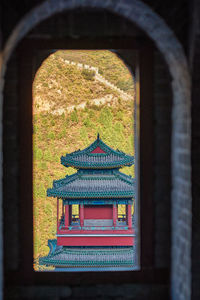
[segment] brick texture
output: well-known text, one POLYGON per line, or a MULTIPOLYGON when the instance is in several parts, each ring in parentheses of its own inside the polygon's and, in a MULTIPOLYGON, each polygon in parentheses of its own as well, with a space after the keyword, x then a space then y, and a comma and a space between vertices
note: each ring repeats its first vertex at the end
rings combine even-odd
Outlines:
MULTIPOLYGON (((154 258, 155 262, 155 270, 161 268, 169 268, 171 253, 171 299, 189 300, 191 295, 191 263, 190 259, 191 237, 191 196, 190 192, 191 184, 190 171, 190 80, 184 54, 181 46, 177 41, 174 35, 157 15, 145 8, 141 1, 101 1, 97 0, 92 2, 93 10, 90 14, 90 19, 82 6, 91 6, 91 1, 65 1, 59 0, 56 5, 54 1, 48 1, 36 9, 17 26, 5 48, 5 65, 9 61, 5 77, 4 102, 4 131, 3 135, 4 147, 4 224, 6 224, 4 231, 5 243, 5 269, 15 271, 20 267, 19 222, 19 206, 18 181, 20 173, 18 167, 18 104, 19 100, 18 93, 17 58, 15 53, 10 57, 17 42, 22 38, 36 25, 55 12, 60 12, 67 8, 71 9, 79 6, 83 8, 67 14, 62 14, 49 19, 33 29, 29 34, 30 39, 38 36, 43 38, 60 37, 70 37, 77 38, 87 36, 95 37, 130 36, 134 37, 141 33, 130 24, 134 22, 152 38, 165 58, 166 64, 162 61, 156 50, 154 65, 155 69, 154 84, 154 134, 155 138, 154 143, 155 150, 154 159, 155 174, 154 189, 154 215, 155 233, 153 237, 155 244, 154 258), (100 12, 104 7, 115 14, 100 12), (172 200, 171 211, 171 227, 170 224, 170 200, 172 200), (169 87, 172 81, 172 95, 169 87), (116 14, 123 15, 126 19, 121 18, 116 14), (170 70, 171 78, 166 70, 170 70), (172 140, 172 148, 169 146, 172 140), (97 7, 99 11, 95 14, 97 7), (89 22, 84 22, 88 18, 89 22)), ((24 287, 22 286, 12 287, 7 284, 5 294, 7 299, 90 299, 169 299, 169 286, 158 284, 152 285, 138 284, 114 286, 115 285, 91 286, 84 285, 63 287, 37 286, 24 287)))
POLYGON ((199 116, 200 108, 199 100, 200 94, 199 82, 200 78, 200 54, 199 50, 200 42, 200 27, 199 23, 200 11, 200 6, 198 1, 194 1, 193 6, 194 11, 195 9, 195 18, 193 19, 193 23, 191 27, 191 37, 190 42, 192 43, 190 51, 191 58, 190 65, 192 72, 192 82, 193 86, 192 97, 192 194, 193 198, 192 209, 192 299, 195 300, 200 299, 200 290, 199 286, 200 278, 200 262, 199 258, 200 248, 200 198, 200 186, 199 182, 200 168, 199 160, 200 150, 200 120, 199 116))
POLYGON ((154 58, 154 122, 155 126, 154 133, 155 144, 154 161, 155 170, 154 191, 155 215, 155 262, 157 267, 167 267, 170 263, 170 234, 171 226, 170 222, 171 196, 170 192, 171 188, 171 173, 170 169, 171 159, 171 121, 172 97, 170 83, 170 77, 166 65, 158 51, 155 51, 154 58))

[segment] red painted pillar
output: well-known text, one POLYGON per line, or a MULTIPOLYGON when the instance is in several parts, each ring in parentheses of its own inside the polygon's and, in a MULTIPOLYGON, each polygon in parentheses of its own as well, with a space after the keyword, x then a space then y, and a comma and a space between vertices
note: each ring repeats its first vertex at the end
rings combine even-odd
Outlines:
POLYGON ((83 227, 84 225, 84 204, 81 203, 80 206, 80 226, 83 227))
POLYGON ((128 228, 131 229, 132 227, 132 221, 131 208, 131 204, 128 204, 128 228))
POLYGON ((125 211, 126 215, 126 223, 128 226, 128 205, 126 205, 125 209, 126 207, 126 213, 125 211))
POLYGON ((59 229, 59 198, 57 198, 57 232, 59 229))
POLYGON ((117 215, 117 204, 115 203, 113 203, 113 226, 116 227, 117 215))
POLYGON ((69 224, 69 206, 67 203, 65 206, 65 228, 69 229, 68 228, 69 224))
POLYGON ((62 199, 62 216, 64 216, 64 204, 62 199))
POLYGON ((72 221, 72 205, 69 205, 69 225, 71 225, 72 221))

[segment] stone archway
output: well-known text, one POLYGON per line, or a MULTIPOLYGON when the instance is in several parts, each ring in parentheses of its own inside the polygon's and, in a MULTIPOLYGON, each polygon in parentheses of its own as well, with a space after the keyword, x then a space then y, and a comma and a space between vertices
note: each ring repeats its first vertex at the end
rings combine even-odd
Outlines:
MULTIPOLYGON (((172 193, 172 285, 172 299, 178 299, 183 294, 184 299, 189 299, 190 283, 190 249, 191 243, 183 236, 182 229, 187 227, 190 236, 190 218, 184 219, 184 205, 187 201, 187 207, 190 213, 191 207, 191 191, 190 180, 186 180, 182 171, 183 166, 186 173, 190 173, 190 77, 185 56, 182 47, 177 40, 173 33, 161 18, 146 5, 138 0, 132 1, 103 1, 99 0, 93 1, 89 0, 81 1, 83 0, 71 1, 59 0, 55 2, 51 1, 45 1, 27 14, 14 30, 7 42, 2 55, 1 76, 1 103, 1 112, 3 101, 3 88, 4 76, 6 69, 6 65, 15 47, 25 35, 39 23, 55 14, 68 10, 72 10, 80 7, 101 9, 105 9, 124 18, 126 18, 135 24, 140 28, 153 40, 163 56, 167 64, 173 80, 172 84, 173 96, 172 121, 172 182, 173 186, 172 193), (188 264, 185 270, 184 278, 188 278, 188 281, 183 283, 186 287, 183 292, 180 288, 180 283, 184 280, 177 274, 177 266, 182 262, 178 261, 183 254, 187 258, 188 264), (176 247, 176 238, 182 236, 182 247, 176 247), (175 280, 179 277, 179 281, 175 280)), ((0 258, 2 263, 2 249, 1 247, 0 258)), ((1 204, 2 202, 2 187, 1 189, 1 204)), ((0 158, 2 166, 2 155, 0 158)), ((2 178, 2 169, 0 172, 2 178)))

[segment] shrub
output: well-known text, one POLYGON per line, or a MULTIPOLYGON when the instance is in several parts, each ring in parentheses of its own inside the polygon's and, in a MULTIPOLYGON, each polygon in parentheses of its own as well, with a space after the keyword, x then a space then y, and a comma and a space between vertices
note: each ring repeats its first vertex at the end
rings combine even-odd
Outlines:
POLYGON ((83 122, 86 127, 91 127, 92 125, 92 123, 89 117, 86 117, 88 118, 83 121, 85 122, 83 122))
POLYGON ((95 114, 93 110, 90 110, 89 113, 89 117, 92 118, 96 115, 95 114))
POLYGON ((68 128, 70 122, 70 118, 68 117, 67 116, 65 123, 68 128))
POLYGON ((39 141, 43 141, 43 135, 42 134, 38 134, 37 136, 39 141))
POLYGON ((101 112, 100 115, 99 119, 100 123, 106 127, 107 127, 111 126, 112 122, 113 116, 111 109, 107 107, 104 107, 101 112))
POLYGON ((57 139, 61 139, 65 137, 66 135, 66 129, 64 129, 60 132, 59 133, 57 137, 59 138, 57 139))
POLYGON ((84 113, 85 111, 87 113, 89 110, 87 104, 86 105, 84 109, 84 113))
POLYGON ((72 122, 78 123, 78 116, 76 110, 75 110, 71 113, 70 117, 72 122))
POLYGON ((122 102, 120 97, 118 97, 118 103, 120 106, 121 102, 122 102))
POLYGON ((37 133, 38 129, 38 126, 34 124, 33 127, 33 132, 34 134, 37 133))
POLYGON ((57 63, 57 67, 60 71, 62 69, 62 65, 61 67, 60 63, 57 63))
POLYGON ((48 138, 54 140, 55 138, 55 134, 53 132, 49 132, 48 134, 48 138))
POLYGON ((52 157, 52 161, 55 161, 53 162, 59 163, 60 161, 60 156, 58 155, 53 155, 52 157))
POLYGON ((51 126, 55 126, 55 121, 52 119, 50 123, 51 126))
POLYGON ((52 207, 49 202, 48 204, 47 202, 47 204, 44 209, 44 213, 48 216, 52 214, 52 207))
POLYGON ((88 138, 88 135, 86 129, 83 127, 81 127, 80 132, 81 141, 82 139, 83 141, 88 138))
POLYGON ((104 69, 100 68, 99 67, 98 72, 101 76, 103 74, 103 70, 104 69))
POLYGON ((38 148, 35 148, 34 151, 34 156, 36 160, 41 160, 43 156, 43 154, 42 149, 38 148))
POLYGON ((123 129, 124 129, 123 125, 119 122, 116 122, 114 126, 114 130, 119 134, 123 133, 123 129))
POLYGON ((50 151, 49 150, 45 150, 44 153, 43 159, 47 161, 52 161, 52 155, 50 151))
POLYGON ((82 127, 80 130, 80 135, 81 139, 84 143, 85 146, 88 146, 89 142, 88 135, 87 131, 85 127, 82 127))
POLYGON ((34 193, 37 198, 45 198, 46 196, 46 190, 43 183, 41 183, 36 186, 35 184, 34 193))
POLYGON ((91 104, 90 103, 89 108, 93 110, 100 111, 101 109, 101 105, 91 104))
POLYGON ((117 119, 118 120, 122 121, 123 119, 123 112, 122 111, 118 111, 116 115, 117 119))
POLYGON ((48 83, 45 82, 41 85, 44 87, 48 87, 48 83))
POLYGON ((118 88, 122 89, 120 90, 128 91, 131 87, 132 89, 133 83, 132 78, 128 80, 118 80, 116 84, 118 88))
POLYGON ((48 169, 46 162, 43 161, 39 163, 38 168, 42 170, 43 170, 43 171, 48 169))
POLYGON ((42 123, 43 125, 47 125, 47 119, 46 118, 42 118, 42 123))
POLYGON ((84 79, 89 80, 94 80, 95 75, 95 71, 90 70, 86 69, 83 69, 81 73, 84 78, 84 79))
POLYGON ((39 103, 35 103, 34 106, 35 108, 39 109, 40 106, 39 103))

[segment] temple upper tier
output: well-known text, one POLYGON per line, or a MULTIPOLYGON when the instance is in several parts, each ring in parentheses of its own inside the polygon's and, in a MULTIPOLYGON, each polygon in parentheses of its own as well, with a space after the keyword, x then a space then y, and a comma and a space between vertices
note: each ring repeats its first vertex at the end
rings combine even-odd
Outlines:
POLYGON ((111 169, 113 170, 108 170, 103 174, 97 170, 91 170, 80 170, 75 174, 67 176, 63 179, 58 180, 53 182, 53 188, 47 190, 47 196, 54 197, 66 198, 70 199, 87 198, 108 198, 112 197, 119 198, 121 197, 126 198, 131 198, 135 196, 134 191, 134 179, 130 176, 124 174, 115 169, 111 169))
POLYGON ((89 146, 83 150, 79 150, 66 155, 61 157, 61 162, 64 166, 69 167, 73 167, 77 169, 111 169, 116 168, 118 169, 124 166, 130 166, 134 164, 134 157, 126 154, 118 150, 114 150, 107 145, 100 139, 98 135, 96 140, 89 146))

